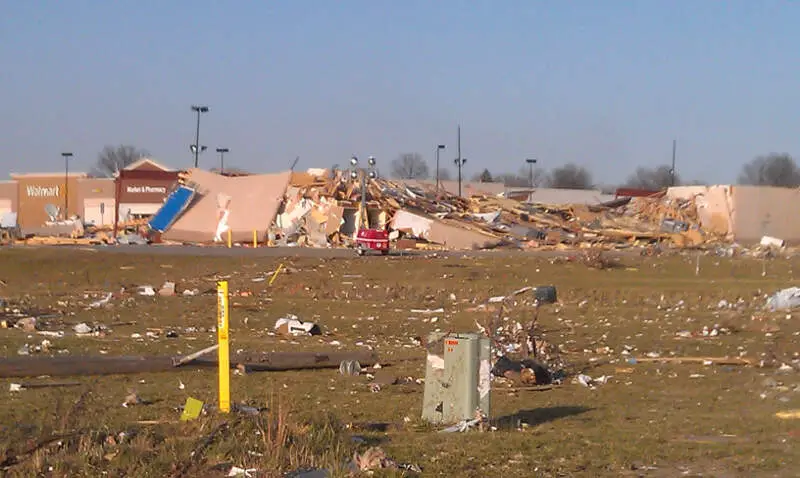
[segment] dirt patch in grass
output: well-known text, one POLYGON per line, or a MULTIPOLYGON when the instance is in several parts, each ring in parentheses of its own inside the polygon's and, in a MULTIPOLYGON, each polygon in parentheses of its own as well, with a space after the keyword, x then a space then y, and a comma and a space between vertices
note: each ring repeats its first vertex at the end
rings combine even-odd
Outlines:
MULTIPOLYGON (((41 330, 66 331, 62 338, 12 328, 0 330, 0 355, 11 357, 27 344, 31 354, 181 355, 215 344, 215 281, 224 277, 230 282, 232 351, 373 350, 400 383, 372 390, 367 376, 343 377, 336 370, 254 373, 232 376, 233 401, 269 410, 256 416, 216 414, 216 373, 212 370, 181 370, 171 373, 74 378, 80 386, 7 391, 14 379, 4 380, 0 405, 0 456, 11 476, 225 476, 232 466, 256 469, 266 477, 305 467, 340 468, 358 451, 377 444, 395 461, 420 465, 424 476, 797 476, 800 421, 776 419, 776 412, 800 407, 800 377, 791 368, 797 361, 800 312, 764 312, 765 295, 795 284, 796 260, 762 261, 701 256, 699 274, 695 257, 647 258, 626 257, 599 268, 596 260, 512 256, 450 257, 282 258, 155 256, 54 249, 0 251, 0 293, 10 314, 35 309, 41 330), (516 391, 499 379, 494 385, 492 411, 497 431, 444 434, 421 421, 425 353, 416 339, 434 331, 475 331, 494 310, 480 307, 488 298, 536 285, 556 285, 560 303, 543 308, 538 320, 542 339, 557 347, 571 374, 563 384, 544 391, 516 391), (631 357, 723 356, 752 358, 756 366, 655 363, 631 363, 631 357), (322 325, 322 336, 286 338, 273 333, 274 322, 289 313, 322 325), (180 407, 190 395, 207 403, 210 410, 195 422, 179 423, 180 407), (134 292, 139 285, 159 286, 168 279, 178 285, 176 297, 143 297, 134 292), (592 389, 572 382, 577 373, 612 378, 592 389), (77 336, 70 330, 78 323, 106 327, 97 335, 77 336), (131 391, 150 403, 126 408, 121 405, 131 391), (109 292, 116 293, 107 307, 88 307, 109 292), (283 262, 284 268, 270 287, 270 274, 283 262), (200 294, 183 297, 186 288, 200 294)), ((532 309, 521 304, 504 312, 505 322, 528 321, 532 309)))

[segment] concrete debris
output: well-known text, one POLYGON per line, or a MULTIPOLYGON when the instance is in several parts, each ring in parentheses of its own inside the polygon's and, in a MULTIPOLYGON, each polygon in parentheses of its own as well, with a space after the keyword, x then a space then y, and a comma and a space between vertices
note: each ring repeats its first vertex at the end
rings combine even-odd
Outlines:
POLYGON ((89 307, 92 308, 99 308, 104 306, 108 304, 113 296, 113 293, 108 293, 106 296, 101 299, 91 303, 89 307))
POLYGON ((79 323, 73 327, 73 330, 76 334, 81 335, 91 334, 93 331, 92 327, 89 326, 85 323, 79 323))
POLYGON ((793 287, 784 289, 776 293, 767 300, 766 307, 772 311, 791 309, 800 307, 800 288, 796 287, 793 287))
POLYGON ((276 321, 274 328, 278 332, 290 336, 321 335, 321 330, 317 324, 310 322, 306 322, 299 320, 297 316, 290 315, 276 321))
POLYGON ((167 281, 163 285, 159 290, 158 294, 163 297, 169 297, 175 295, 175 283, 167 281))

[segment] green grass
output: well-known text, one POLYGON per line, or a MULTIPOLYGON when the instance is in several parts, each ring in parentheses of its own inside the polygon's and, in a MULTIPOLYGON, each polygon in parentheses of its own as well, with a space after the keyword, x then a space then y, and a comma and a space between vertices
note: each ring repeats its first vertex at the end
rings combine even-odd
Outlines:
MULTIPOLYGON (((495 382, 492 416, 507 424, 496 431, 442 434, 420 421, 423 386, 415 383, 387 386, 373 394, 365 377, 345 378, 335 370, 258 373, 232 376, 233 401, 270 408, 258 418, 215 413, 216 375, 214 370, 181 370, 171 373, 75 378, 82 386, 8 392, 8 383, 22 380, 4 379, 0 408, 0 450, 17 454, 51 435, 72 434, 23 458, 6 472, 14 476, 225 476, 231 465, 258 469, 268 477, 301 467, 337 467, 370 445, 380 445, 393 460, 421 465, 425 476, 796 476, 800 466, 797 444, 800 422, 774 418, 775 412, 800 407, 797 373, 778 373, 775 367, 707 366, 700 364, 628 364, 622 352, 627 347, 633 357, 655 352, 665 356, 747 356, 758 360, 791 359, 798 352, 799 314, 763 312, 764 296, 794 284, 798 260, 761 261, 703 256, 698 276, 694 257, 624 258, 621 267, 593 270, 580 263, 523 255, 470 258, 207 258, 135 255, 52 249, 12 249, 0 251, 0 297, 26 308, 53 310, 46 328, 66 331, 65 338, 49 338, 54 349, 68 350, 70 355, 183 355, 215 343, 215 296, 141 297, 133 293, 114 298, 109 309, 87 309, 87 305, 105 292, 175 280, 179 289, 213 290, 218 276, 230 277, 232 350, 265 351, 373 348, 394 375, 416 379, 424 377, 424 351, 411 341, 434 330, 473 331, 494 312, 478 308, 491 296, 504 295, 525 285, 556 285, 561 304, 545 307, 539 319, 545 341, 559 347, 571 373, 614 376, 608 383, 592 391, 570 381, 549 391, 505 391, 506 384, 495 382), (325 333, 318 337, 286 338, 272 334, 274 321, 288 313, 320 323, 325 333), (189 395, 207 402, 212 410, 194 423, 178 423, 179 409, 189 395), (74 337, 70 327, 81 322, 111 326, 104 337, 74 337), (680 338, 675 333, 701 330, 718 323, 735 332, 708 338, 680 338), (272 285, 251 281, 275 269, 283 261, 288 268, 272 285), (215 427, 229 423, 195 460, 189 457, 215 427), (120 405, 131 389, 153 404, 126 408, 120 405), (446 309, 435 324, 410 309, 446 309), (178 331, 178 338, 146 337, 146 331, 178 331), (741 300, 739 308, 717 309, 720 300, 741 300), (107 439, 122 432, 133 438, 118 443, 107 439), (385 431, 370 431, 375 423, 391 424, 385 431), (767 387, 768 377, 779 383, 767 387)), ((38 344, 45 338, 16 329, 0 329, 0 354, 14 357, 22 344, 38 344)), ((511 320, 526 321, 533 312, 529 303, 522 303, 504 313, 511 320)))

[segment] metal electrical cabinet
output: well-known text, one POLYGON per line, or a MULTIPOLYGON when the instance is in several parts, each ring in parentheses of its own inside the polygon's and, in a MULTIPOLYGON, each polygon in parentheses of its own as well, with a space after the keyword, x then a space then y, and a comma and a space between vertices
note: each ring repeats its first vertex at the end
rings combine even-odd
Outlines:
POLYGON ((490 412, 491 343, 487 337, 477 334, 448 334, 434 333, 429 336, 427 346, 428 352, 422 418, 430 423, 455 423, 476 418, 476 413, 479 409, 481 414, 488 417, 490 412))

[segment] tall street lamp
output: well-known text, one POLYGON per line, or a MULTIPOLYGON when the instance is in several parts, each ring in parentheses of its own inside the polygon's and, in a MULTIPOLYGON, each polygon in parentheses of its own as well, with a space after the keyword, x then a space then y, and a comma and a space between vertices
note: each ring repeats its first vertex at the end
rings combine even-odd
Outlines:
POLYGON ((670 177, 671 185, 673 188, 676 184, 675 177, 676 179, 676 154, 677 140, 675 139, 673 140, 672 157, 672 163, 670 171, 670 177))
POLYGON ((376 161, 374 156, 369 156, 368 161, 368 168, 358 168, 359 160, 354 154, 350 160, 351 168, 350 175, 352 180, 360 180, 361 198, 361 209, 362 213, 361 218, 361 224, 359 224, 359 228, 362 226, 367 214, 366 202, 367 192, 367 181, 377 179, 377 172, 375 168, 376 161))
POLYGON ((439 144, 436 149, 436 189, 438 193, 440 185, 440 151, 446 149, 446 145, 442 144, 439 144))
POLYGON ((192 105, 191 108, 192 111, 197 113, 196 132, 195 140, 194 144, 190 146, 190 151, 194 152, 194 167, 197 168, 199 161, 199 153, 206 150, 206 146, 200 146, 199 141, 200 119, 201 114, 209 112, 209 106, 204 106, 192 105))
POLYGON ((537 163, 537 159, 527 158, 526 162, 529 166, 529 189, 533 189, 534 185, 533 180, 533 168, 536 163, 537 163))
POLYGON ((64 213, 63 217, 65 221, 69 218, 68 212, 68 197, 69 191, 68 186, 69 164, 69 160, 73 157, 73 153, 69 152, 62 152, 61 155, 64 159, 65 165, 64 190, 65 194, 64 201, 64 213))
POLYGON ((461 129, 459 124, 457 128, 457 157, 454 161, 458 169, 458 194, 460 198, 462 194, 462 171, 463 165, 467 162, 466 158, 462 158, 461 147, 461 129))
POLYGON ((462 195, 462 169, 467 160, 466 158, 457 158, 453 161, 458 169, 458 194, 460 198, 462 195))
POLYGON ((217 148, 216 151, 220 156, 220 174, 224 174, 224 154, 229 152, 229 148, 217 148))

